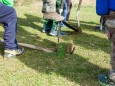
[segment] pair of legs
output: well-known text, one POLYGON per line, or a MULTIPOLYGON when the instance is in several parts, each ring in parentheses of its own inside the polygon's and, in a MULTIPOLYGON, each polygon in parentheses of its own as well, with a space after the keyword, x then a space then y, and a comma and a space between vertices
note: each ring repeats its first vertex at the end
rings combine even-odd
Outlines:
POLYGON ((111 69, 108 73, 108 75, 100 74, 98 77, 99 82, 103 85, 106 86, 106 85, 109 86, 115 86, 115 23, 114 25, 115 19, 115 12, 111 11, 110 10, 109 16, 106 16, 107 21, 106 22, 106 30, 108 38, 112 43, 111 57, 110 61, 111 59, 110 64, 111 62, 111 69))
POLYGON ((16 52, 15 52, 18 48, 17 40, 16 40, 17 26, 17 17, 15 9, 12 7, 7 6, 3 4, 0 2, 0 23, 2 23, 4 27, 4 44, 5 50, 4 54, 5 52, 4 56, 7 57, 11 57, 16 55, 16 52))
POLYGON ((57 31, 55 31, 56 27, 56 22, 52 20, 48 19, 47 20, 46 18, 44 23, 42 32, 49 32, 50 35, 55 36, 57 35, 57 31))
POLYGON ((111 65, 111 69, 108 73, 107 75, 103 74, 99 74, 98 79, 100 83, 101 84, 105 86, 115 86, 115 12, 114 11, 110 11, 108 16, 105 16, 106 20, 105 25, 106 23, 106 30, 108 38, 112 43, 111 57, 110 60, 111 65))
POLYGON ((44 16, 43 16, 45 20, 43 27, 42 33, 43 32, 49 32, 50 35, 56 36, 57 35, 57 31, 55 31, 56 29, 56 23, 65 19, 59 14, 59 12, 61 4, 61 0, 55 0, 51 1, 53 0, 46 1, 48 0, 43 0, 43 4, 42 11, 44 14, 44 16))
POLYGON ((67 0, 67 12, 66 19, 68 22, 70 14, 72 7, 72 1, 71 0, 67 0))
POLYGON ((110 79, 114 81, 115 81, 115 28, 108 27, 107 30, 108 37, 111 42, 112 42, 112 46, 111 57, 111 69, 108 74, 110 79))
MULTIPOLYGON (((64 21, 66 22, 67 14, 67 1, 65 0, 63 0, 63 11, 61 15, 64 17, 64 21)), ((66 26, 61 22, 60 25, 62 27, 66 26)))

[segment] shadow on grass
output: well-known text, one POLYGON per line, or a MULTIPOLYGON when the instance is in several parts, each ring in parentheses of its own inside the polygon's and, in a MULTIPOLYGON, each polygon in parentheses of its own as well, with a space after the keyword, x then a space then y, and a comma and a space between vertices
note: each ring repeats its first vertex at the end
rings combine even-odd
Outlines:
POLYGON ((19 25, 20 30, 18 32, 17 39, 18 37, 19 41, 24 43, 31 44, 38 46, 49 47, 47 48, 54 47, 55 47, 56 43, 47 39, 44 39, 40 38, 38 34, 32 34, 28 32, 21 27, 19 25))
MULTIPOLYGON (((63 57, 59 57, 57 53, 45 53, 41 51, 34 50, 28 49, 28 50, 24 56, 20 58, 16 57, 26 65, 31 68, 37 71, 45 74, 49 74, 56 73, 56 74, 65 78, 82 86, 98 86, 99 84, 97 80, 97 77, 99 73, 107 72, 108 70, 109 69, 100 68, 99 66, 95 65, 92 63, 88 62, 88 59, 86 59, 83 57, 79 55, 73 54, 75 55, 67 55, 63 57)), ((108 46, 109 49, 110 47, 107 42, 107 45, 104 44, 106 43, 107 40, 99 37, 92 34, 91 35, 89 34, 83 33, 79 38, 78 36, 76 40, 76 36, 74 37, 69 38, 71 39, 65 37, 64 39, 65 41, 69 40, 73 40, 75 45, 78 45, 86 48, 91 50, 95 50, 97 51, 101 49, 102 50, 108 53, 107 48, 107 46, 108 46), (99 43, 103 41, 104 45, 103 43, 103 48, 102 45, 99 43), (106 47, 106 49, 105 50, 105 45, 106 47), (90 44, 91 43, 93 44, 90 44)), ((42 40, 39 37, 35 39, 36 36, 35 35, 31 37, 33 34, 31 34, 27 32, 22 29, 23 31, 20 32, 24 32, 26 35, 30 36, 30 40, 31 38, 32 40, 30 43, 32 42, 33 44, 33 39, 34 39, 34 43, 43 44, 44 46, 44 43, 52 44, 54 43, 46 39, 41 42, 36 40, 42 40)), ((25 38, 27 38, 26 36, 25 38)), ((51 44, 50 46, 52 46, 51 44)), ((21 40, 21 37, 20 38, 21 40)))
MULTIPOLYGON (((98 74, 109 70, 102 68, 98 67, 100 66, 95 65, 92 63, 88 62, 88 59, 86 59, 83 57, 79 55, 73 54, 75 55, 67 55, 63 57, 60 57, 56 54, 58 53, 45 53, 41 51, 28 49, 25 54, 21 57, 17 58, 18 59, 24 63, 24 64, 33 69, 37 71, 42 73, 49 74, 56 73, 56 74, 76 83, 77 83, 83 86, 97 86, 99 85, 97 79, 98 74)), ((36 34, 32 34, 24 30, 21 26, 25 26, 34 28, 35 29, 42 28, 32 22, 41 22, 43 23, 39 17, 37 17, 30 15, 26 14, 27 18, 27 19, 18 18, 19 22, 19 24, 18 28, 20 28, 18 35, 18 39, 23 42, 23 41, 29 43, 33 43, 41 45, 52 46, 52 44, 55 44, 51 41, 46 39, 42 39, 38 36, 36 34), (49 44, 51 45, 47 45, 47 43, 49 44), (41 40, 43 41, 38 41, 41 40), (25 22, 27 23, 24 23, 25 22)), ((98 42, 103 42, 103 40, 105 44, 106 40, 106 39, 101 38, 92 34, 91 35, 87 34, 83 33, 85 34, 78 36, 80 37, 72 37, 69 39, 68 37, 63 39, 66 41, 71 40, 75 41, 74 42, 76 46, 77 45, 85 47, 85 48, 98 51, 100 49, 108 53, 107 48, 102 48, 102 45, 98 42), (92 45, 90 45, 90 42, 94 44, 92 45)), ((105 47, 105 46, 109 48, 108 42, 107 45, 103 44, 103 47, 105 47)), ((4 48, 0 49, 1 50, 4 48)), ((88 27, 90 27, 89 25, 88 27)))
MULTIPOLYGON (((81 30, 82 28, 83 30, 86 29, 92 31, 104 33, 106 31, 104 30, 100 31, 100 29, 95 28, 100 25, 98 24, 100 23, 96 23, 92 21, 93 22, 80 21, 81 30)), ((67 22, 70 23, 72 26, 77 27, 77 20, 74 20, 72 19, 67 22)))
MULTIPOLYGON (((75 45, 81 46, 87 49, 94 50, 94 51, 101 50, 109 54, 110 52, 110 47, 111 47, 110 43, 111 45, 110 40, 109 42, 106 38, 102 38, 93 34, 82 33, 82 34, 75 36, 70 36, 62 38, 66 41, 71 40, 72 40, 75 45)), ((96 27, 92 26, 92 24, 99 25, 97 23, 91 22, 87 22, 81 21, 81 26, 82 30, 87 29, 88 31, 92 31, 97 32, 94 28, 96 27)), ((72 26, 77 27, 77 25, 76 21, 74 22, 69 22, 72 26)), ((101 32, 98 33, 103 33, 104 35, 105 31, 101 31, 101 32)), ((74 21, 73 19, 72 21, 74 21)))
MULTIPOLYGON (((66 55, 63 57, 59 57, 57 53, 45 53, 41 51, 29 49, 25 48, 27 49, 25 54, 23 56, 19 57, 16 58, 18 59, 30 68, 31 68, 37 71, 37 72, 41 72, 42 73, 51 75, 52 73, 56 73, 56 75, 66 78, 68 81, 73 82, 82 86, 99 86, 99 84, 97 80, 97 77, 99 73, 102 73, 106 71, 106 72, 109 70, 102 68, 98 67, 100 66, 95 65, 92 63, 88 62, 88 59, 86 59, 83 57, 79 55, 73 54, 75 55, 66 55)), ((49 42, 51 41, 46 41, 49 42)))
POLYGON ((25 14, 26 18, 18 18, 18 25, 23 26, 30 27, 37 30, 41 31, 41 29, 44 28, 34 23, 39 23, 43 24, 43 19, 36 16, 31 15, 29 14, 25 14))
POLYGON ((80 85, 83 86, 99 86, 97 79, 98 74, 109 70, 98 67, 100 66, 95 65, 92 63, 88 62, 88 60, 83 57, 79 55, 67 55, 64 57, 58 57, 56 53, 51 53, 53 54, 44 53, 39 51, 35 51, 29 50, 33 53, 28 53, 28 52, 26 53, 25 58, 17 58, 21 61, 26 65, 31 68, 37 71, 45 74, 49 74, 51 75, 52 73, 56 73, 56 75, 66 78, 69 81, 75 82, 75 83, 80 85), (38 54, 33 54, 36 53, 38 54))
POLYGON ((81 35, 71 37, 67 37, 63 38, 65 41, 70 40, 72 40, 75 45, 84 47, 85 48, 93 51, 97 51, 100 50, 105 52, 109 54, 111 49, 110 47, 111 47, 110 43, 111 45, 110 41, 106 40, 108 39, 102 38, 101 38, 98 36, 91 34, 82 33, 81 35))

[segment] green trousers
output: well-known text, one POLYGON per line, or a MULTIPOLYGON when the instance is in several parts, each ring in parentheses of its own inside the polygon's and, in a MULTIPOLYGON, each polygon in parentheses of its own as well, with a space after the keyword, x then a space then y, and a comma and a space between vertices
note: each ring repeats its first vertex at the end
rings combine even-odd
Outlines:
POLYGON ((46 19, 44 23, 46 25, 46 29, 50 28, 55 29, 56 27, 56 22, 52 20, 46 19))

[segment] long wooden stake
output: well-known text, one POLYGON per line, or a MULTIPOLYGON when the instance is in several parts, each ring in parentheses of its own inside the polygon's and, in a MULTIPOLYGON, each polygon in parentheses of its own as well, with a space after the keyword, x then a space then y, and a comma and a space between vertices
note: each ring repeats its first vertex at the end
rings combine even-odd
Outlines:
MULTIPOLYGON (((19 46, 27 47, 28 48, 35 49, 47 52, 56 52, 58 50, 55 48, 48 48, 40 47, 30 44, 22 43, 18 43, 19 46)), ((4 40, 0 40, 0 42, 4 43, 4 40)))
POLYGON ((80 22, 79 15, 82 2, 82 0, 79 0, 79 4, 78 5, 76 17, 78 24, 78 28, 80 32, 82 32, 80 28, 80 22))

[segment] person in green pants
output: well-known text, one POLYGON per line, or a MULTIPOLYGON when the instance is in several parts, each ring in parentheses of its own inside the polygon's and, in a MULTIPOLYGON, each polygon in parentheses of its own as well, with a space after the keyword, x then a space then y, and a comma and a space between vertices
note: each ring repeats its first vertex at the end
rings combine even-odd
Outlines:
MULTIPOLYGON (((51 17, 50 17, 51 19, 45 19, 45 21, 43 25, 43 29, 42 32, 49 32, 50 35, 55 36, 57 35, 57 31, 56 31, 56 23, 57 23, 57 21, 62 21, 64 18, 60 15, 60 12, 61 11, 60 8, 61 8, 61 3, 63 2, 63 0, 56 0, 56 3, 52 5, 52 4, 48 4, 48 3, 51 3, 51 0, 49 0, 49 2, 46 0, 46 2, 43 2, 44 5, 43 5, 44 7, 42 9, 43 14, 45 11, 47 14, 48 12, 52 14, 51 17), (48 6, 50 6, 49 8, 48 6), (56 8, 55 8, 56 7, 56 8), (52 19, 53 18, 53 19, 52 19)), ((49 15, 48 15, 49 18, 49 15)), ((55 1, 55 0, 54 0, 55 1)), ((46 15, 47 16, 47 15, 46 15)))

